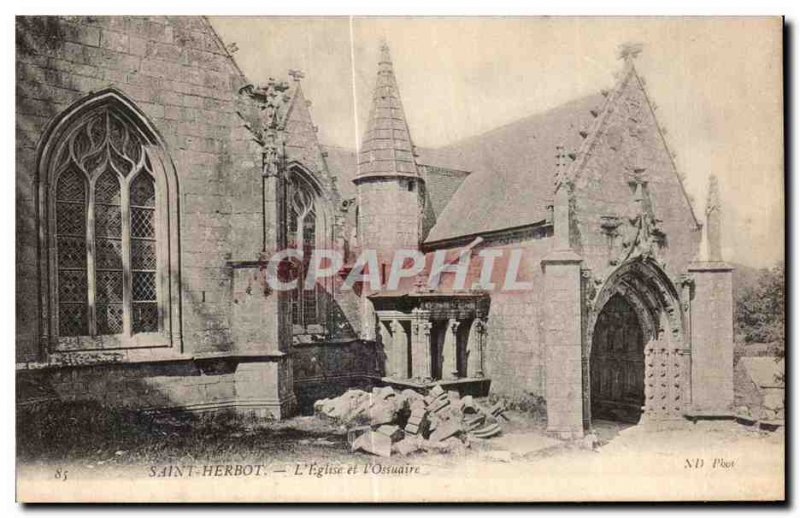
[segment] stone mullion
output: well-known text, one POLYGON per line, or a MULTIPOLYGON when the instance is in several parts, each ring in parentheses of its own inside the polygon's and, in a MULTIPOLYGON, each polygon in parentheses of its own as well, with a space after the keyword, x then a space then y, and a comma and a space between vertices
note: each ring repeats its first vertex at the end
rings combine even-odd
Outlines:
POLYGON ((130 207, 129 182, 123 181, 120 184, 121 216, 122 265, 123 279, 123 336, 128 337, 132 336, 133 332, 133 323, 132 302, 133 298, 132 289, 132 285, 130 219, 131 211, 130 207))
POLYGON ((86 271, 88 296, 87 300, 88 306, 88 329, 89 335, 93 337, 97 335, 96 302, 96 267, 95 260, 96 256, 95 243, 95 194, 94 181, 87 182, 88 193, 87 197, 88 201, 86 233, 87 263, 86 271))

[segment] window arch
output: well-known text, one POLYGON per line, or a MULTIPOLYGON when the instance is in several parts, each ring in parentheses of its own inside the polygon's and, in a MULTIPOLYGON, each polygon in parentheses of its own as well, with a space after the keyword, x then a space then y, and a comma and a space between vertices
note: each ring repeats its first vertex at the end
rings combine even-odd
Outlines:
POLYGON ((47 316, 43 325, 43 338, 53 350, 107 349, 171 346, 180 341, 179 265, 177 251, 177 184, 174 170, 156 133, 135 106, 117 92, 108 90, 81 102, 63 114, 46 134, 40 156, 39 179, 40 218, 47 269, 44 276, 43 307, 47 316))
POLYGON ((305 170, 296 165, 289 169, 287 205, 288 219, 287 231, 289 247, 303 251, 303 260, 292 263, 293 277, 298 279, 297 288, 290 293, 290 311, 294 334, 327 334, 328 316, 325 295, 331 289, 328 279, 322 279, 311 289, 305 289, 304 281, 309 269, 311 255, 315 249, 322 249, 330 246, 328 223, 328 203, 315 179, 305 170))

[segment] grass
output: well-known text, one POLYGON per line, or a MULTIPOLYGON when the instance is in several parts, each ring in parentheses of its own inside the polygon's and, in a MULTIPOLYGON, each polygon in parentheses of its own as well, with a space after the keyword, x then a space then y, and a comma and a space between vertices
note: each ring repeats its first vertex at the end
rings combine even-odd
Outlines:
POLYGON ((106 464, 171 463, 202 461, 248 462, 291 460, 311 452, 315 458, 350 456, 346 443, 346 431, 318 419, 304 417, 278 422, 259 423, 234 416, 205 416, 181 415, 155 416, 132 411, 110 409, 94 403, 44 403, 19 408, 17 412, 17 453, 19 462, 76 462, 106 464))

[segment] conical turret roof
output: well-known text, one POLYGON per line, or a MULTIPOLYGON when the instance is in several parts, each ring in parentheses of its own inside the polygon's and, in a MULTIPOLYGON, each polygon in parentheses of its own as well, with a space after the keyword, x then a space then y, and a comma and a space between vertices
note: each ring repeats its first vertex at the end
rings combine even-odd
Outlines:
POLYGON ((384 42, 381 46, 377 77, 373 94, 373 100, 366 131, 363 139, 358 161, 358 173, 354 181, 372 177, 398 176, 403 177, 420 177, 413 153, 413 147, 394 72, 388 45, 384 42))

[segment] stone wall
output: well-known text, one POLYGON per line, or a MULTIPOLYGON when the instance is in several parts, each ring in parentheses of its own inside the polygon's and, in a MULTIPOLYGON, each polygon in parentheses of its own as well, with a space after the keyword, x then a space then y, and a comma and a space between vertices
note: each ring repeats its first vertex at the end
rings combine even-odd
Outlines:
MULTIPOLYGON (((480 278, 483 261, 479 253, 503 253, 494 262, 492 282, 495 286, 490 290, 490 303, 487 321, 488 328, 484 353, 484 374, 491 379, 491 392, 513 397, 519 397, 527 395, 544 396, 544 347, 542 335, 543 274, 540 261, 552 245, 552 237, 526 238, 519 239, 511 236, 489 239, 473 252, 467 279, 467 287, 480 278), (532 283, 532 289, 506 291, 502 289, 511 253, 515 248, 523 251, 516 281, 532 283)), ((453 273, 445 273, 442 278, 442 286, 448 286, 452 283, 453 273)), ((448 252, 448 257, 455 256, 458 248, 448 252)))
POLYGON ((315 400, 338 395, 350 387, 369 387, 378 382, 383 374, 383 363, 380 359, 381 354, 376 343, 357 340, 341 340, 316 343, 300 344, 293 346, 294 384, 299 411, 303 413, 310 413, 315 400))
MULTIPOLYGON (((497 289, 492 293, 488 322, 488 333, 484 360, 486 367, 486 375, 492 379, 491 391, 514 397, 530 394, 544 397, 544 349, 542 337, 542 297, 543 279, 540 261, 550 246, 551 239, 522 241, 517 244, 494 246, 490 248, 504 251, 506 262, 512 248, 522 248, 525 254, 520 267, 519 281, 532 282, 533 290, 505 293, 497 289)), ((495 268, 507 264, 498 259, 495 268)), ((500 286, 503 280, 499 277, 496 282, 500 286)))
POLYGON ((375 180, 360 180, 358 188, 359 215, 358 219, 359 231, 359 242, 362 247, 391 252, 399 248, 416 249, 419 243, 421 214, 420 187, 415 179, 392 178, 375 180))
POLYGON ((104 89, 115 88, 144 112, 165 142, 179 179, 182 322, 186 352, 206 352, 230 349, 230 272, 224 267, 233 252, 252 260, 260 247, 260 166, 253 161, 258 155, 234 110, 238 89, 246 82, 206 20, 198 17, 125 17, 21 17, 17 19, 17 91, 16 95, 17 131, 17 362, 41 360, 38 336, 39 323, 37 267, 36 177, 37 147, 47 126, 71 104, 104 89))
POLYGON ((17 400, 20 405, 34 404, 45 401, 64 401, 69 402, 94 401, 110 408, 123 408, 154 412, 233 413, 237 415, 276 419, 283 417, 291 410, 292 402, 286 403, 252 388, 254 384, 263 386, 263 375, 272 375, 268 370, 275 367, 280 368, 279 363, 252 362, 234 358, 205 359, 150 363, 131 363, 77 366, 62 366, 51 368, 21 370, 17 372, 17 400))

